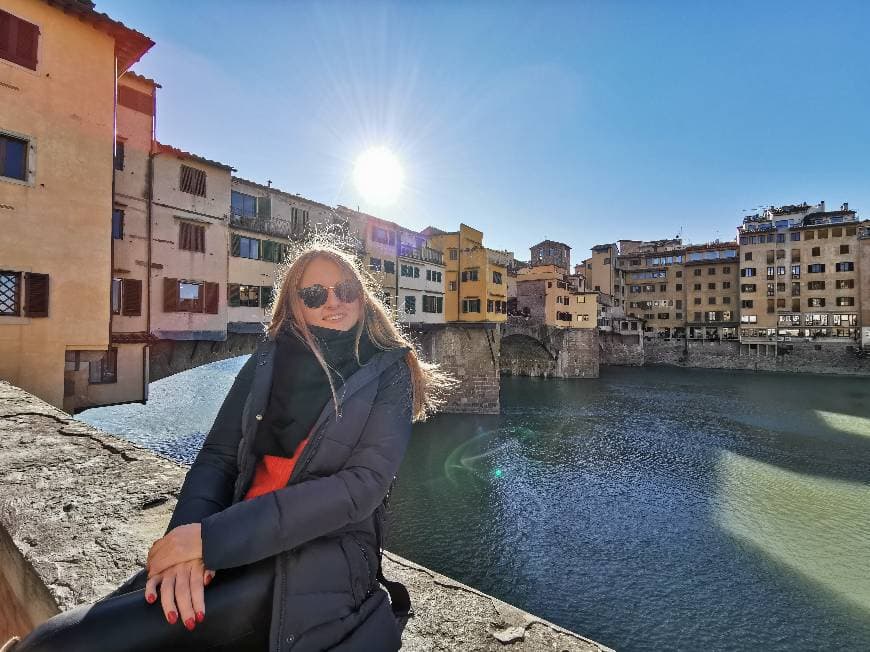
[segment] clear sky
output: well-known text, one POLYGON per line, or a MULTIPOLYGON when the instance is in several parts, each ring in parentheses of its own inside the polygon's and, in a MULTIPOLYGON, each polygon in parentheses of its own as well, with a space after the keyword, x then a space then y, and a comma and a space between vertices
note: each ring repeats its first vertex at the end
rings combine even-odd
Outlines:
POLYGON ((651 239, 682 235, 689 243, 732 238, 743 214, 761 205, 824 201, 835 209, 844 201, 870 218, 870 1, 737 1, 464 2, 285 2, 177 0, 97 0, 97 9, 149 35, 157 44, 134 69, 160 82, 157 135, 161 141, 235 166, 238 175, 328 204, 354 206, 419 230, 430 224, 453 231, 461 221, 482 230, 486 246, 510 250, 527 260, 529 246, 547 237, 571 245, 573 263, 588 255, 589 246, 622 238, 651 239), (407 186, 392 206, 367 205, 351 182, 352 163, 363 150, 376 144, 391 147, 402 161, 407 186))

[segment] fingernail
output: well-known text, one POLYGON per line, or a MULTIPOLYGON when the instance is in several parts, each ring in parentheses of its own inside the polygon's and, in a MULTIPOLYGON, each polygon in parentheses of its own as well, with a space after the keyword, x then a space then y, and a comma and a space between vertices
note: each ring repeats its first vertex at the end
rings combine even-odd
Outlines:
POLYGON ((149 594, 145 596, 148 603, 152 604, 156 601, 156 597, 158 597, 154 594, 149 594))
POLYGON ((206 575, 204 582, 204 586, 205 584, 207 586, 210 582, 212 578, 212 575, 206 575))
POLYGON ((185 627, 189 630, 193 630, 195 626, 195 623, 193 618, 188 618, 188 619, 184 621, 185 627))
POLYGON ((204 612, 200 611, 196 613, 196 620, 199 624, 200 623, 204 620, 204 612))
POLYGON ((171 624, 175 624, 178 618, 178 614, 174 611, 170 611, 167 616, 167 618, 170 623, 171 624))

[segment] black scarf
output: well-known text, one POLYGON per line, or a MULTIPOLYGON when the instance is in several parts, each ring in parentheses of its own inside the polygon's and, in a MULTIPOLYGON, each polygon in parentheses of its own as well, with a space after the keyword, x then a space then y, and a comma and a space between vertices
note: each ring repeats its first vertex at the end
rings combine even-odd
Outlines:
MULTIPOLYGON (((297 445, 305 439, 327 401, 332 401, 332 395, 326 374, 314 354, 303 339, 287 326, 277 332, 271 393, 263 419, 259 424, 253 449, 258 457, 266 454, 292 458, 297 445)), ((309 325, 309 329, 314 337, 331 371, 334 385, 340 398, 342 384, 359 368, 355 355, 355 340, 356 326, 344 331, 309 325)), ((360 359, 363 364, 379 350, 373 343, 365 328, 360 339, 360 359)))

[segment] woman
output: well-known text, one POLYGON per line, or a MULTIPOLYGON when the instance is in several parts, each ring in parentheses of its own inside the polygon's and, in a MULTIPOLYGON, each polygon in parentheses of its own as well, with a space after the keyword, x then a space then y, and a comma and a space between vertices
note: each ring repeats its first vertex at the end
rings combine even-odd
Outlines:
POLYGON ((54 616, 17 643, 7 644, 13 652, 99 650, 295 650, 396 650, 402 644, 386 593, 378 586, 382 504, 404 454, 413 421, 422 419, 441 402, 434 389, 451 383, 435 366, 422 362, 375 295, 374 282, 347 254, 329 245, 310 244, 295 257, 280 282, 265 339, 239 372, 185 481, 165 536, 152 544, 146 568, 102 600, 54 616))

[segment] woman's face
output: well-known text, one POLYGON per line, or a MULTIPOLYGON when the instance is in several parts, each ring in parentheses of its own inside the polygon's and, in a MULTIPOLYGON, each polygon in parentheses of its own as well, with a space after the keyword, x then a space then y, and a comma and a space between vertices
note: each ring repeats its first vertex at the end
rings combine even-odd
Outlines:
MULTIPOLYGON (((346 331, 354 327, 360 318, 361 306, 361 295, 348 304, 338 298, 334 289, 329 289, 325 303, 320 306, 313 308, 307 306, 303 300, 301 302, 304 319, 307 324, 338 330, 346 331)), ((325 288, 333 288, 344 281, 351 281, 359 294, 359 284, 354 277, 345 274, 340 266, 328 258, 319 256, 311 260, 306 267, 301 280, 299 289, 319 285, 325 288)))

